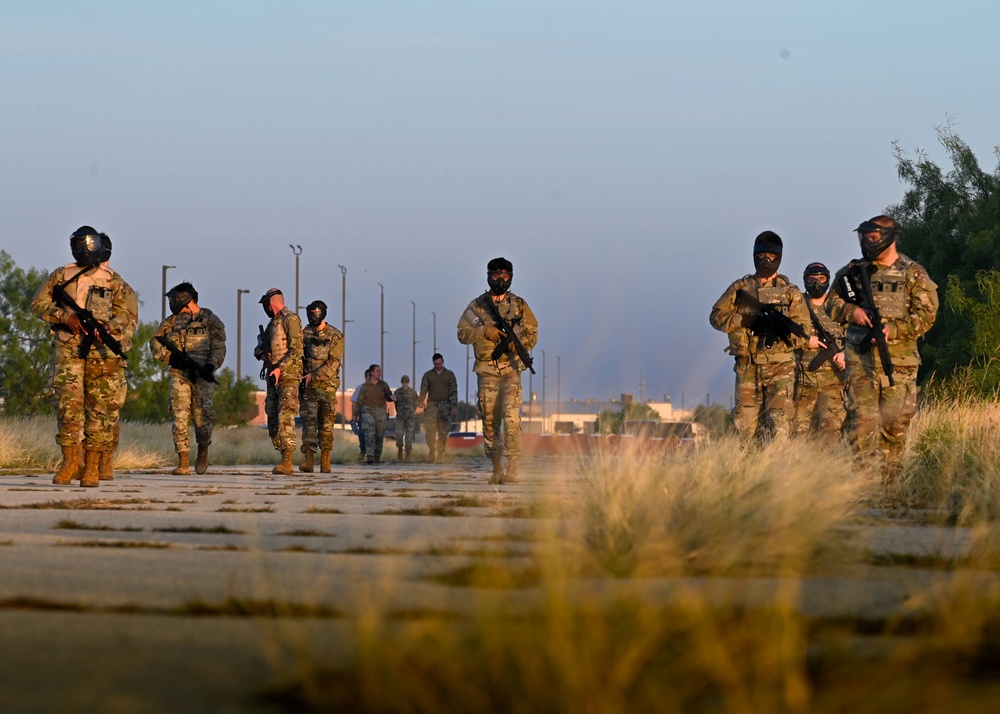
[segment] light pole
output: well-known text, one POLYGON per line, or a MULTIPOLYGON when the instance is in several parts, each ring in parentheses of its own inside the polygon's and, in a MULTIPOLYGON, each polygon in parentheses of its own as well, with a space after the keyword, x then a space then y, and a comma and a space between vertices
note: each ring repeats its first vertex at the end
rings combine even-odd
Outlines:
POLYGON ((385 324, 384 319, 384 286, 380 281, 378 284, 380 288, 380 364, 384 374, 386 374, 386 366, 384 362, 384 335, 388 333, 384 328, 385 324))
MULTIPOLYGON (((466 344, 466 363, 465 386, 465 394, 466 410, 468 409, 469 399, 469 372, 470 350, 470 345, 466 344)), ((468 433, 468 419, 465 419, 464 431, 468 433)))
POLYGON ((166 317, 166 303, 167 281, 167 270, 169 269, 176 268, 176 266, 170 265, 162 265, 162 282, 161 305, 161 323, 166 317))
POLYGON ((432 311, 431 310, 433 319, 433 350, 436 355, 438 351, 436 340, 436 312, 432 311))
POLYGON ((411 302, 413 312, 412 315, 412 370, 411 377, 416 383, 416 347, 417 343, 416 336, 416 306, 414 301, 411 302))
POLYGON ((546 433, 545 429, 546 419, 546 354, 545 350, 541 350, 543 359, 542 382, 542 433, 546 433))
POLYGON ((295 311, 297 315, 301 308, 299 302, 299 258, 302 252, 302 248, 301 245, 296 245, 288 244, 295 256, 295 311))
POLYGON ((557 409, 561 417, 561 359, 559 355, 557 355, 557 409))
POLYGON ((237 289, 237 368, 236 372, 237 382, 242 378, 241 368, 242 327, 242 295, 251 292, 247 289, 237 289))
POLYGON ((344 356, 341 361, 342 378, 341 381, 342 400, 344 412, 343 428, 346 430, 348 421, 346 415, 347 406, 346 391, 346 311, 346 280, 347 268, 342 265, 337 265, 342 273, 342 338, 345 349, 344 356))

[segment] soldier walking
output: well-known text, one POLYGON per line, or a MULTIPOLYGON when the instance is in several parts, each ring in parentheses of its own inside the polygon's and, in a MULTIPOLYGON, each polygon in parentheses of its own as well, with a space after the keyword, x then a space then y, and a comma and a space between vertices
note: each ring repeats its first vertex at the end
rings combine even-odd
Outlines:
POLYGON ((267 390, 265 402, 269 434, 275 449, 281 453, 282 461, 271 470, 273 474, 291 475, 294 471, 292 460, 296 445, 295 416, 299 410, 298 388, 302 370, 303 343, 301 322, 298 316, 286 307, 282 291, 274 287, 265 293, 259 301, 271 321, 258 339, 258 344, 253 355, 264 364, 261 375, 265 380, 267 390))
POLYGON ((789 318, 804 333, 810 319, 800 291, 786 276, 777 273, 783 248, 782 239, 773 231, 764 231, 756 237, 753 248, 754 272, 732 283, 714 305, 710 315, 710 323, 716 329, 728 333, 729 345, 726 349, 735 359, 736 401, 732 419, 737 432, 746 440, 757 439, 786 438, 790 435, 794 416, 795 350, 825 347, 816 336, 805 338, 780 328, 773 313, 789 318), (737 304, 741 290, 770 311, 770 319, 750 315, 737 304))
POLYGON ((421 382, 419 397, 419 403, 424 409, 425 433, 429 451, 428 462, 437 464, 442 461, 452 415, 457 414, 458 391, 456 375, 444 366, 444 358, 439 352, 432 356, 433 369, 424 373, 421 382))
POLYGON ((302 444, 303 458, 299 469, 306 474, 314 471, 314 456, 318 445, 320 452, 320 473, 331 473, 330 456, 333 445, 333 435, 337 404, 337 391, 340 385, 339 372, 344 353, 343 335, 341 331, 326 322, 327 306, 322 300, 315 300, 306 307, 308 324, 303 330, 303 391, 301 400, 302 444))
POLYGON ((405 451, 405 460, 409 462, 415 434, 415 408, 419 401, 419 394, 410 387, 410 380, 408 375, 402 375, 401 380, 401 386, 393 392, 396 399, 395 436, 397 451, 397 458, 403 460, 405 451))
POLYGON ((838 271, 825 309, 831 318, 846 325, 847 417, 844 426, 845 435, 856 450, 877 455, 887 479, 896 479, 901 469, 906 432, 916 409, 917 392, 916 381, 920 358, 917 342, 934 324, 938 308, 937 286, 922 266, 897 250, 897 224, 890 216, 880 215, 860 224, 856 230, 864 261, 855 261, 838 271), (887 374, 872 341, 872 311, 861 306, 859 286, 852 279, 859 269, 868 272, 875 307, 881 318, 892 374, 887 374))
POLYGON ((61 447, 63 460, 52 481, 65 486, 80 477, 82 487, 98 487, 100 481, 113 479, 113 455, 118 443, 119 413, 126 397, 125 356, 138 323, 138 301, 135 292, 109 265, 112 248, 110 237, 89 226, 82 226, 70 236, 70 246, 75 262, 55 270, 33 296, 32 313, 49 324, 54 340, 54 369, 53 386, 58 397, 56 442, 61 447))
POLYGON ((359 422, 364 432, 367 464, 380 464, 387 418, 386 404, 396 399, 386 382, 381 379, 382 373, 381 365, 373 364, 368 369, 369 376, 361 389, 354 406, 353 420, 359 422))
POLYGON ((478 382, 477 399, 484 430, 484 449, 492 464, 491 483, 512 483, 518 481, 518 458, 521 453, 521 430, 520 411, 522 403, 521 372, 528 366, 510 339, 503 331, 494 314, 498 314, 512 330, 526 352, 534 348, 538 338, 538 323, 527 302, 509 291, 512 280, 512 263, 501 256, 488 262, 487 269, 488 291, 471 302, 462 314, 457 328, 459 342, 473 346, 475 357, 474 369, 478 382), (505 453, 508 458, 505 472, 501 460, 505 453), (499 353, 496 348, 506 341, 499 353))

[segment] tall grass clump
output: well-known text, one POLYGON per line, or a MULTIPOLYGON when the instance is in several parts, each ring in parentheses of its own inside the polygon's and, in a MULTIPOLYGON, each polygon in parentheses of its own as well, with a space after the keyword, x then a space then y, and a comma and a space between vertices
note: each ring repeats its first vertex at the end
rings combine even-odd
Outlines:
POLYGON ((930 404, 919 410, 911 425, 909 446, 898 488, 901 498, 910 505, 942 510, 947 513, 950 521, 960 525, 970 525, 1000 518, 1000 403, 971 398, 952 398, 930 404))
POLYGON ((724 438, 705 448, 664 457, 639 452, 623 457, 602 454, 585 463, 584 536, 592 561, 599 571, 616 576, 678 574, 800 573, 822 552, 843 547, 846 535, 842 527, 857 507, 873 476, 853 463, 849 451, 840 445, 829 446, 810 441, 785 441, 762 447, 744 444, 736 438, 724 438))

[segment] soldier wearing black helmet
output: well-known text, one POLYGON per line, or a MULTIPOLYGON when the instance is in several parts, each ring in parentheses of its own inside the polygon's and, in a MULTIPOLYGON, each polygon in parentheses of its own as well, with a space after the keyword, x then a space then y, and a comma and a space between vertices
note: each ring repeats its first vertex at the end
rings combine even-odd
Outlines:
POLYGON ((300 464, 300 470, 305 473, 313 472, 317 447, 320 451, 320 471, 326 474, 331 472, 330 455, 333 444, 333 428, 335 421, 337 405, 337 391, 340 385, 339 372, 344 353, 343 335, 341 331, 326 322, 327 304, 321 300, 315 300, 306 307, 307 325, 303 330, 303 389, 300 407, 300 414, 302 422, 302 447, 303 458, 300 464))
POLYGON ((714 328, 729 333, 729 346, 725 349, 735 358, 736 400, 732 418, 737 432, 746 439, 784 438, 790 435, 794 418, 795 349, 824 347, 815 336, 804 338, 794 334, 783 335, 777 339, 766 338, 755 331, 737 305, 738 290, 745 291, 762 305, 783 315, 804 328, 809 324, 809 316, 800 291, 786 276, 777 273, 783 250, 783 241, 773 231, 764 231, 756 237, 753 249, 755 272, 732 283, 711 309, 710 322, 714 328))
POLYGON ((253 355, 264 364, 263 374, 266 385, 265 411, 267 415, 269 435, 276 450, 281 453, 281 463, 275 466, 272 473, 290 476, 294 471, 293 456, 296 445, 295 416, 299 411, 298 389, 302 371, 303 346, 301 321, 297 315, 286 307, 282 291, 277 288, 270 288, 259 301, 270 321, 253 355))
POLYGON ((825 309, 831 318, 846 325, 847 415, 844 426, 845 435, 856 450, 871 452, 879 457, 886 476, 891 479, 897 476, 902 466, 902 456, 907 429, 916 410, 917 398, 916 380, 920 359, 917 342, 933 325, 938 308, 937 286, 923 267, 897 250, 897 224, 890 216, 880 215, 860 224, 856 230, 864 261, 855 261, 838 271, 825 309), (870 337, 872 322, 871 315, 857 303, 856 293, 844 280, 853 268, 868 271, 874 301, 884 325, 883 331, 893 371, 891 384, 870 337))
POLYGON ((100 481, 113 479, 113 454, 118 445, 119 413, 126 397, 125 360, 114 352, 113 343, 101 337, 101 329, 112 340, 117 340, 123 354, 131 348, 131 340, 138 321, 138 303, 135 291, 108 265, 112 248, 110 237, 89 226, 82 226, 70 236, 70 246, 74 262, 55 270, 38 290, 32 301, 32 313, 49 324, 54 339, 54 370, 53 385, 58 397, 56 441, 62 449, 63 461, 53 480, 55 484, 66 485, 78 477, 83 487, 97 487, 100 481), (84 323, 85 317, 58 295, 64 295, 94 318, 90 330, 84 323))

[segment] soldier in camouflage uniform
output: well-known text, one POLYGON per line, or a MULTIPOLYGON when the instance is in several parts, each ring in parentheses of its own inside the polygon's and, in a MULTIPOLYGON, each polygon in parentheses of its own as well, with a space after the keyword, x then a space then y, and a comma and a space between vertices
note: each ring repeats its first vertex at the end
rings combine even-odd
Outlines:
POLYGON ((809 349, 796 351, 796 359, 795 434, 800 435, 812 434, 827 442, 837 442, 845 416, 844 399, 845 363, 844 343, 845 329, 841 323, 834 322, 824 311, 831 274, 824 264, 816 262, 808 265, 803 275, 805 290, 803 298, 811 318, 809 332, 815 334, 825 343, 831 342, 826 349, 809 349), (819 329, 826 333, 833 340, 824 340, 819 329), (823 356, 821 363, 813 364, 814 360, 819 360, 823 356))
POLYGON ((432 356, 433 369, 424 373, 421 382, 418 405, 423 406, 425 431, 429 452, 427 461, 438 464, 442 461, 452 416, 457 414, 457 381, 454 372, 444 367, 444 358, 439 352, 432 356))
POLYGON ((783 275, 777 273, 783 248, 782 239, 773 231, 763 231, 755 240, 753 251, 755 272, 734 282, 713 306, 709 321, 714 328, 728 333, 729 343, 727 350, 735 358, 736 402, 732 417, 735 428, 744 439, 786 438, 790 435, 794 416, 795 349, 825 347, 815 336, 805 339, 793 334, 774 340, 751 330, 751 321, 737 307, 737 291, 743 289, 763 305, 772 307, 804 328, 809 324, 809 314, 798 288, 783 275))
POLYGON ((187 355, 194 364, 203 366, 210 376, 221 367, 226 355, 226 337, 224 324, 214 312, 198 305, 198 293, 190 282, 182 282, 166 293, 171 313, 159 326, 148 345, 154 358, 169 365, 170 409, 173 416, 172 430, 175 449, 178 455, 178 466, 171 472, 176 475, 190 475, 190 425, 193 420, 198 450, 196 461, 196 473, 203 474, 207 472, 209 447, 211 443, 215 415, 213 401, 216 384, 186 365, 183 357, 162 344, 161 339, 168 341, 175 349, 187 355))
POLYGON ((521 372, 526 368, 512 347, 493 360, 493 351, 503 335, 491 313, 488 301, 492 301, 500 314, 513 329, 526 351, 530 351, 538 341, 538 322, 525 300, 509 292, 512 279, 512 263, 502 257, 491 260, 487 266, 487 281, 489 290, 471 302, 463 313, 458 324, 458 340, 464 344, 472 344, 475 355, 474 370, 478 379, 478 404, 483 424, 485 453, 490 457, 492 465, 491 483, 512 483, 518 480, 518 458, 521 453, 521 430, 520 411, 522 403, 521 372), (507 454, 507 467, 505 472, 502 465, 502 455, 507 454))
POLYGON ((366 459, 368 464, 381 464, 381 455, 383 447, 385 430, 387 423, 387 414, 386 403, 397 401, 388 384, 381 379, 382 371, 380 365, 374 364, 368 368, 369 377, 362 386, 354 405, 353 421, 360 423, 365 435, 366 459))
POLYGON ((258 344, 253 355, 264 364, 262 375, 267 386, 265 402, 269 434, 275 447, 282 455, 282 462, 275 466, 272 473, 290 476, 294 471, 292 460, 296 445, 295 416, 299 411, 298 389, 302 371, 303 343, 301 322, 298 316, 285 306, 283 294, 279 288, 272 288, 265 293, 260 300, 265 312, 271 319, 263 335, 258 337, 258 344))
POLYGON ((50 325, 54 340, 54 388, 58 396, 56 441, 62 449, 63 461, 52 481, 65 486, 78 477, 83 487, 98 487, 102 472, 106 480, 112 478, 113 454, 118 442, 119 413, 126 396, 125 360, 113 352, 96 331, 89 334, 78 313, 53 293, 61 287, 69 298, 93 316, 121 346, 123 353, 129 351, 138 320, 138 303, 135 291, 107 264, 111 254, 111 239, 89 226, 83 226, 71 235, 70 244, 75 262, 55 270, 32 298, 32 312, 50 325))
POLYGON ((344 353, 343 333, 326 322, 327 306, 322 300, 315 300, 306 307, 308 324, 303 330, 303 390, 300 408, 302 424, 302 446, 303 458, 299 469, 305 473, 313 473, 315 452, 318 446, 320 450, 320 473, 331 473, 330 456, 333 445, 333 431, 337 406, 337 391, 340 385, 339 372, 344 353))
POLYGON ((401 378, 401 387, 393 391, 396 399, 395 436, 397 448, 397 459, 403 459, 405 450, 405 460, 409 462, 415 433, 415 408, 419 401, 419 394, 410 387, 410 378, 405 374, 401 378))
POLYGON ((887 478, 894 479, 900 472, 907 428, 916 410, 917 391, 916 382, 920 358, 916 341, 934 325, 938 306, 937 287, 923 267, 897 250, 897 225, 891 217, 880 215, 862 223, 857 230, 865 263, 868 267, 874 302, 882 318, 887 345, 894 371, 892 387, 868 334, 872 324, 870 314, 850 301, 844 278, 854 263, 838 271, 826 308, 831 318, 847 325, 846 344, 848 412, 843 431, 856 450, 877 454, 887 478))

